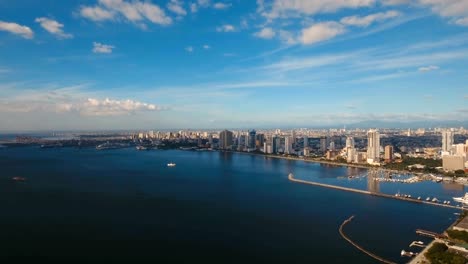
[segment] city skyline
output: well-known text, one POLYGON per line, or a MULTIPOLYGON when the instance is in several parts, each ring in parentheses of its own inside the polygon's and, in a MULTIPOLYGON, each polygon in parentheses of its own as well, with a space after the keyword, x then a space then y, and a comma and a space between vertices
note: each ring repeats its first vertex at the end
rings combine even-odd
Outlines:
POLYGON ((383 0, 339 1, 276 0, 272 1, 176 1, 132 1, 114 0, 15 2, 0 0, 0 131, 51 130, 85 130, 201 128, 306 127, 340 127, 374 121, 408 124, 425 123, 435 126, 448 122, 468 123, 468 31, 468 6, 464 0, 400 1, 383 0))

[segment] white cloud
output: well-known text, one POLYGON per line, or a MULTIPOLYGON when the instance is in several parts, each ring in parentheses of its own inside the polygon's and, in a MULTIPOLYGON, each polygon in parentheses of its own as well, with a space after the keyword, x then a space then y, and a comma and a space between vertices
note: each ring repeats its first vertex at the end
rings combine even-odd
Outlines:
POLYGON ((376 0, 275 0, 270 4, 265 4, 264 1, 257 1, 258 11, 264 16, 273 19, 280 17, 285 17, 296 16, 301 14, 312 15, 320 13, 332 13, 345 8, 352 8, 369 7, 375 4, 376 0))
POLYGON ((214 4, 213 7, 213 8, 218 9, 229 9, 227 8, 231 7, 232 4, 229 4, 218 2, 214 4))
POLYGON ((313 25, 307 28, 303 29, 300 38, 300 42, 305 45, 312 44, 323 41, 333 38, 338 35, 342 34, 346 31, 344 26, 336 22, 322 22, 313 25))
POLYGON ((370 25, 375 22, 379 22, 392 18, 399 16, 400 16, 400 13, 396 11, 389 11, 385 12, 381 12, 361 17, 359 16, 350 16, 342 18, 340 21, 342 24, 351 26, 366 27, 370 25))
POLYGON ((220 26, 216 28, 216 31, 221 32, 232 32, 236 31, 236 29, 233 25, 227 24, 220 26))
POLYGON ((178 0, 171 0, 167 5, 168 9, 176 14, 180 16, 185 16, 187 13, 185 9, 182 7, 183 3, 178 0))
POLYGON ((0 74, 10 73, 9 72, 11 71, 7 68, 1 68, 0 66, 0 74))
POLYGON ((108 99, 110 98, 100 99, 102 97, 87 93, 83 88, 86 85, 73 86, 55 89, 45 88, 47 89, 22 89, 15 94, 11 94, 0 98, 0 112, 33 113, 37 113, 41 112, 46 113, 77 113, 84 116, 106 116, 129 115, 135 114, 146 111, 157 111, 164 110, 166 108, 152 104, 129 99, 124 100, 108 99))
POLYGON ((427 72, 437 70, 441 68, 439 66, 429 65, 431 66, 421 67, 418 69, 420 72, 427 72))
POLYGON ((96 42, 93 42, 93 47, 92 51, 95 53, 102 53, 107 54, 112 53, 112 52, 115 47, 111 45, 108 45, 96 42))
POLYGON ((195 49, 191 46, 189 46, 185 48, 186 51, 190 53, 192 53, 194 50, 195 49))
POLYGON ((400 5, 410 3, 411 0, 382 0, 382 4, 385 5, 390 5, 388 6, 396 5, 400 5))
POLYGON ((190 6, 190 9, 192 13, 196 13, 198 11, 198 7, 196 3, 192 3, 190 6))
POLYGON ((16 23, 10 22, 5 22, 0 20, 0 31, 6 31, 20 36, 27 39, 32 39, 34 35, 33 31, 29 28, 30 27, 20 25, 16 23))
POLYGON ((273 38, 276 34, 273 30, 273 29, 269 27, 266 27, 264 28, 258 32, 254 33, 254 36, 259 37, 257 38, 269 39, 273 38))
POLYGON ((117 0, 98 0, 98 4, 94 6, 82 6, 80 9, 81 16, 94 21, 115 20, 119 19, 128 21, 136 24, 144 28, 145 26, 145 22, 149 21, 155 24, 164 25, 172 24, 172 20, 159 6, 148 1, 141 1, 137 0, 133 1, 117 0))
POLYGON ((114 19, 115 15, 115 12, 104 9, 98 6, 92 7, 83 6, 80 10, 80 14, 81 16, 86 18, 97 22, 98 21, 110 20, 114 19))
POLYGON ((212 48, 208 45, 206 44, 202 46, 204 47, 202 48, 207 49, 205 50, 212 48))
POLYGON ((202 7, 207 7, 209 6, 211 1, 209 0, 198 0, 198 5, 202 7))
POLYGON ((468 26, 468 15, 467 17, 461 18, 455 20, 455 23, 462 26, 468 26))
POLYGON ((83 102, 72 104, 65 104, 63 108, 64 111, 79 111, 81 115, 94 116, 107 116, 124 115, 135 114, 136 112, 147 111, 159 111, 164 109, 155 105, 128 99, 120 101, 121 100, 114 100, 107 98, 103 100, 93 98, 89 98, 83 102))
POLYGON ((63 30, 64 25, 60 23, 59 22, 48 18, 42 17, 40 18, 36 18, 35 21, 36 22, 40 24, 42 28, 43 28, 50 33, 61 39, 66 39, 73 38, 72 34, 65 33, 63 30))
POLYGON ((279 36, 280 40, 284 42, 289 45, 293 45, 297 43, 298 41, 294 34, 288 31, 284 30, 279 30, 279 36))

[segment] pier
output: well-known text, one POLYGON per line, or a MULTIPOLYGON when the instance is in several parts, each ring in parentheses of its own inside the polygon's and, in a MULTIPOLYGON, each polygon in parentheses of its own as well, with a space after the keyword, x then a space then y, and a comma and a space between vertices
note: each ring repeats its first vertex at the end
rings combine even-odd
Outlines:
POLYGON ((373 192, 362 190, 351 188, 338 186, 310 181, 295 179, 293 174, 291 172, 288 176, 288 179, 293 182, 311 185, 322 187, 339 190, 344 191, 357 193, 387 198, 405 201, 414 203, 423 204, 448 208, 454 209, 467 210, 467 208, 452 205, 420 200, 413 198, 398 196, 377 192, 373 192))
POLYGON ((383 263, 392 264, 396 264, 396 263, 385 259, 374 254, 366 250, 353 241, 344 234, 343 229, 346 224, 350 222, 354 217, 354 215, 353 215, 342 223, 339 229, 339 232, 342 237, 355 247, 362 252, 375 259, 383 263))

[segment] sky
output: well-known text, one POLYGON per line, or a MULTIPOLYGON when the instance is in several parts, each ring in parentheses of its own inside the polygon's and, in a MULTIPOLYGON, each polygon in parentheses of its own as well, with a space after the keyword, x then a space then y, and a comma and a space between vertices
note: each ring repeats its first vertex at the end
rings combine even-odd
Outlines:
POLYGON ((395 122, 446 121, 468 121, 468 0, 174 0, 40 0, 0 0, 0 131, 51 130, 170 129, 293 127, 336 126, 374 120, 395 122))

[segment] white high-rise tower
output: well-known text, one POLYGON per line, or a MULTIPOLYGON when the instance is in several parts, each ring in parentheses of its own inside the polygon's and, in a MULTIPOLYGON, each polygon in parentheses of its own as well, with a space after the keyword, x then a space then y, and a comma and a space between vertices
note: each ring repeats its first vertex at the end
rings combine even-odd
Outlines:
POLYGON ((380 135, 378 131, 373 129, 372 129, 367 132, 368 138, 367 160, 368 163, 373 163, 380 162, 380 135))
POLYGON ((446 152, 450 153, 452 149, 452 147, 454 140, 454 133, 452 130, 448 129, 442 131, 442 152, 446 152))

